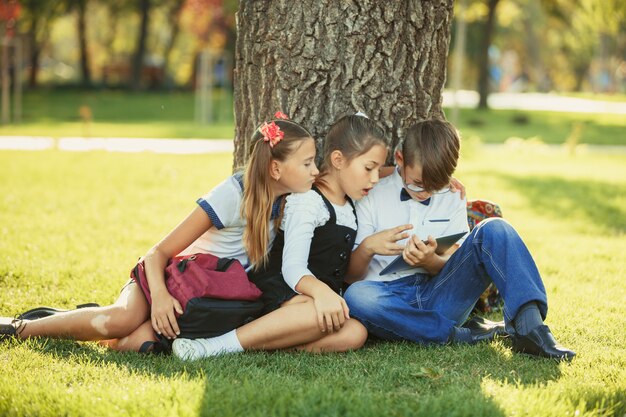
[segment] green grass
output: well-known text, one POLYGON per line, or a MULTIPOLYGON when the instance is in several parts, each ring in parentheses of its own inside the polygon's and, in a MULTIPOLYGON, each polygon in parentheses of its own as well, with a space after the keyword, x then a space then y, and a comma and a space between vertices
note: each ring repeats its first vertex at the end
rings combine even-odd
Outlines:
POLYGON ((0 126, 0 135, 23 135, 59 137, 66 136, 115 137, 186 138, 232 138, 234 134, 231 94, 217 89, 214 93, 213 115, 214 121, 206 126, 194 122, 194 94, 186 92, 175 92, 133 93, 125 91, 116 91, 44 90, 28 91, 24 94, 22 122, 14 125, 0 126), (91 114, 91 121, 85 123, 80 110, 83 106, 89 107, 91 114))
MULTIPOLYGON (((477 346, 422 347, 408 343, 370 343, 362 350, 346 354, 252 353, 207 359, 190 365, 171 357, 154 357, 108 351, 96 344, 45 339, 0 343, 0 416, 49 416, 170 415, 183 416, 286 415, 355 416, 624 416, 626 410, 626 289, 622 281, 626 270, 626 155, 543 153, 532 149, 479 150, 468 143, 457 175, 467 185, 470 198, 486 198, 500 203, 505 217, 518 229, 535 256, 546 285, 550 306, 547 322, 561 342, 579 353, 571 365, 512 354, 506 340, 477 346)), ((194 200, 229 174, 231 155, 183 155, 1 151, 0 160, 0 314, 11 315, 35 305, 70 307, 83 302, 113 302, 136 259, 194 208, 194 200)))
MULTIPOLYGON (((564 143, 579 128, 577 143, 600 145, 626 145, 626 115, 553 112, 538 111, 461 109, 458 127, 464 138, 471 138, 476 137, 486 143, 502 143, 511 138, 537 138, 545 143, 554 144, 564 143)), ((452 112, 446 110, 448 117, 452 112)))
MULTIPOLYGON (((131 93, 122 91, 39 90, 26 92, 24 99, 24 112, 21 124, 0 126, 0 135, 27 135, 60 137, 69 136, 114 137, 187 138, 232 138, 234 134, 232 99, 229 93, 216 91, 214 107, 215 122, 206 126, 194 123, 194 97, 192 93, 178 92, 131 93), (89 123, 84 123, 79 115, 80 106, 89 106, 94 119, 89 123)), ((552 144, 565 142, 579 126, 578 143, 613 145, 626 145, 626 115, 598 115, 582 113, 542 112, 503 110, 482 111, 471 109, 461 109, 458 126, 465 138, 476 137, 487 143, 503 143, 510 137, 528 138, 535 137, 552 144)))

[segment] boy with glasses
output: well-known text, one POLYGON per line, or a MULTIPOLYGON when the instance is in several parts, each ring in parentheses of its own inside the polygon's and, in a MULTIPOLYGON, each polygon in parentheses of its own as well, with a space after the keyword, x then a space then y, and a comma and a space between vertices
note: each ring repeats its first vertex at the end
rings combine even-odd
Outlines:
POLYGON ((479 326, 461 327, 479 297, 492 281, 504 298, 504 316, 506 329, 512 338, 514 351, 545 357, 570 360, 575 356, 574 352, 559 345, 544 322, 547 312, 547 298, 543 283, 533 259, 523 241, 510 224, 499 218, 485 219, 444 253, 437 250, 437 238, 468 231, 466 201, 448 190, 448 184, 457 164, 460 146, 458 132, 450 123, 440 120, 426 120, 410 128, 395 155, 397 168, 393 174, 383 179, 357 206, 358 231, 347 277, 354 280, 364 279, 351 285, 344 294, 352 316, 362 322, 371 334, 384 339, 413 341, 419 343, 474 343, 493 339, 498 332, 497 326, 479 326), (383 275, 379 274, 399 253, 411 269, 383 275), (410 237, 406 232, 412 228, 410 237))

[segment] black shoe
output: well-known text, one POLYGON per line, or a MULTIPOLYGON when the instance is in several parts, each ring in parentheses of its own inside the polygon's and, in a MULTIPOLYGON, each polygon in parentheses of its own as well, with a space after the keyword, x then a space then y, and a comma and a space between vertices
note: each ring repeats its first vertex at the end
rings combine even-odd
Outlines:
POLYGON ((576 353, 562 346, 556 341, 547 325, 541 325, 531 331, 528 335, 524 336, 517 334, 513 335, 513 343, 512 347, 513 351, 542 357, 571 361, 576 353))
POLYGON ((501 326, 497 325, 497 323, 494 325, 489 325, 485 323, 481 323, 478 321, 473 321, 471 320, 461 327, 469 329, 470 335, 471 340, 466 342, 470 344, 476 344, 482 342, 488 342, 493 341, 500 330, 502 330, 501 326))
POLYGON ((10 323, 0 323, 0 341, 2 341, 10 338, 14 338, 18 336, 22 332, 26 325, 22 319, 16 318, 17 319, 12 319, 10 323))
POLYGON ((486 319, 481 316, 474 316, 464 323, 462 327, 470 329, 470 331, 488 331, 495 327, 495 337, 505 338, 510 336, 508 332, 505 329, 505 325, 504 321, 499 321, 497 322, 486 319))
MULTIPOLYGON (((71 310, 58 309, 50 307, 37 307, 17 315, 17 318, 24 320, 34 320, 54 315, 59 313, 71 311, 71 310)), ((79 309, 89 307, 99 307, 100 305, 96 303, 88 303, 84 304, 77 305, 76 309, 79 309)))

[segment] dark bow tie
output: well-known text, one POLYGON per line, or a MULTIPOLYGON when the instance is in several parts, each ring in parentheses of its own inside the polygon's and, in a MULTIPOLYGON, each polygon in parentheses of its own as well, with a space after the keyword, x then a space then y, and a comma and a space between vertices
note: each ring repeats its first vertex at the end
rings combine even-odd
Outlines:
MULTIPOLYGON (((401 190, 400 196, 400 200, 403 201, 411 200, 412 198, 404 187, 401 190)), ((417 201, 420 203, 424 205, 429 205, 430 202, 430 198, 427 199, 423 201, 417 201)))

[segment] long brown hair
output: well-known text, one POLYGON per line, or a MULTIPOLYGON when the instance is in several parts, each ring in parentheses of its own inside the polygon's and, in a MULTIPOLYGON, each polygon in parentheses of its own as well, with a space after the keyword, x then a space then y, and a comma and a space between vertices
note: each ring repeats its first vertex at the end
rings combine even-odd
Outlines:
POLYGON ((268 259, 268 251, 270 243, 269 228, 272 209, 274 203, 270 185, 272 179, 270 175, 270 167, 272 160, 284 161, 299 148, 304 140, 312 138, 310 133, 305 128, 294 122, 281 119, 273 120, 284 134, 284 138, 278 143, 272 147, 263 140, 263 135, 258 128, 252 136, 253 149, 245 170, 244 179, 244 192, 241 213, 242 217, 247 220, 243 236, 243 244, 251 264, 255 265, 255 269, 264 266, 268 259))
POLYGON ((422 185, 424 189, 431 192, 446 187, 449 183, 452 175, 456 168, 460 151, 460 139, 458 131, 451 123, 443 120, 432 119, 422 121, 409 128, 400 147, 405 166, 413 166, 417 163, 422 167, 422 185))

